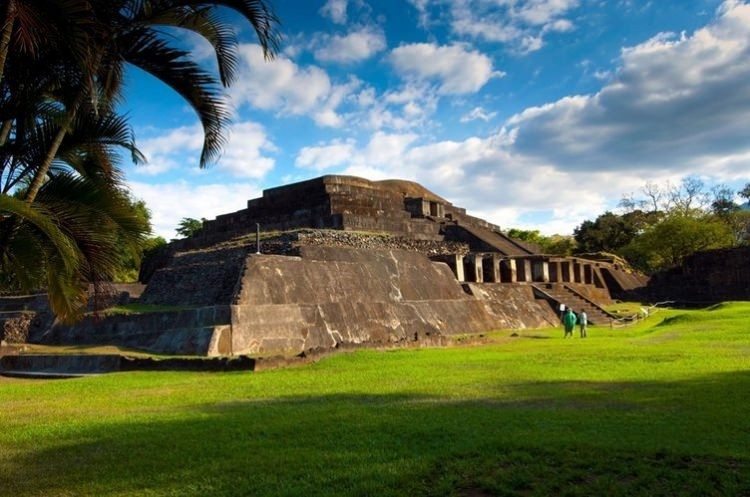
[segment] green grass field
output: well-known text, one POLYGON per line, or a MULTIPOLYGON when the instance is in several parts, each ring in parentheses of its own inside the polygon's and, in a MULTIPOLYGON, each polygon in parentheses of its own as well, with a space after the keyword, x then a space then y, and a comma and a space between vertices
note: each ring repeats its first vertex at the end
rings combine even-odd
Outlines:
POLYGON ((409 349, 344 353, 305 366, 255 373, 125 373, 71 380, 43 381, 0 379, 0 496, 334 496, 643 495, 750 495, 750 303, 732 303, 701 311, 663 311, 634 327, 623 329, 590 328, 588 339, 562 339, 562 330, 529 330, 512 339, 509 331, 491 335, 492 344, 438 349, 409 349))

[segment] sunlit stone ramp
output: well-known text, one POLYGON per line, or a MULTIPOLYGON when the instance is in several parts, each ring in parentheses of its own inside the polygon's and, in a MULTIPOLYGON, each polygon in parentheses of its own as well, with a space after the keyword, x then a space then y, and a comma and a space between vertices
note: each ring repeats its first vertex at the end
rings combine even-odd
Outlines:
POLYGON ((446 264, 432 262, 419 253, 396 250, 365 250, 325 247, 302 247, 301 257, 267 256, 248 255, 232 308, 232 353, 270 355, 295 353, 357 344, 382 345, 437 339, 442 336, 483 332, 497 328, 497 322, 487 310, 484 302, 465 293, 446 264))
POLYGON ((502 328, 537 327, 554 320, 554 314, 524 288, 509 288, 482 291, 460 284, 446 263, 433 262, 420 253, 400 250, 370 250, 317 246, 303 246, 298 257, 247 253, 240 259, 215 255, 230 266, 207 277, 203 263, 217 270, 216 261, 205 254, 198 258, 176 258, 171 265, 157 271, 143 296, 144 302, 155 305, 171 306, 190 301, 194 308, 171 312, 157 312, 132 316, 112 316, 99 321, 89 320, 73 327, 56 326, 41 342, 65 344, 105 343, 161 353, 212 356, 248 355, 259 356, 295 355, 303 352, 328 350, 343 346, 383 346, 414 343, 440 343, 441 338, 464 334, 475 334, 502 328), (512 305, 501 307, 495 301, 499 296, 512 305))

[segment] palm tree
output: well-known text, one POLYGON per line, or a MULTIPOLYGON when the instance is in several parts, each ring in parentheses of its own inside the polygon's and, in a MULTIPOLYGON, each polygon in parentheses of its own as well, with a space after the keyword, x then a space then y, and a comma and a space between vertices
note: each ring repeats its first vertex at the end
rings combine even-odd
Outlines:
POLYGON ((236 77, 237 43, 232 29, 217 16, 218 6, 233 8, 252 24, 268 59, 273 57, 278 47, 277 19, 264 0, 229 0, 210 2, 195 0, 0 0, 0 15, 6 15, 0 31, 0 253, 0 275, 23 289, 41 285, 47 288, 53 310, 64 320, 75 320, 84 308, 86 282, 107 279, 112 273, 117 239, 136 245, 147 229, 134 215, 122 187, 115 149, 126 148, 135 161, 142 160, 125 122, 114 110, 121 93, 125 64, 132 64, 156 76, 185 98, 196 111, 203 125, 205 140, 200 162, 202 168, 219 156, 229 116, 222 89, 236 77), (171 46, 159 30, 164 27, 188 30, 205 37, 214 47, 219 69, 218 77, 202 69, 187 52, 171 46))
MULTIPOLYGON (((88 24, 76 16, 76 22, 67 23, 79 29, 61 28, 57 33, 70 32, 76 48, 63 57, 71 58, 78 70, 68 74, 72 80, 68 87, 78 88, 63 101, 66 111, 61 121, 58 134, 51 143, 47 154, 34 173, 25 199, 32 203, 45 179, 63 138, 79 111, 87 106, 112 105, 121 95, 123 72, 127 62, 153 75, 171 87, 186 100, 197 112, 204 129, 204 145, 200 160, 201 167, 205 167, 219 156, 225 137, 225 130, 230 118, 222 87, 230 84, 236 76, 237 57, 237 42, 231 27, 222 22, 215 12, 219 6, 235 9, 253 25, 267 57, 273 57, 278 46, 278 38, 275 29, 277 18, 263 0, 228 0, 209 2, 198 0, 90 0, 92 14, 88 18, 88 24), (219 69, 218 78, 191 60, 189 52, 171 46, 160 30, 163 26, 191 31, 205 37, 214 47, 219 69)), ((77 14, 81 11, 68 9, 77 14)))
POLYGON ((72 321, 78 318, 86 307, 89 282, 110 281, 118 268, 119 256, 123 248, 135 254, 150 229, 148 222, 133 209, 128 195, 121 183, 115 148, 125 148, 139 158, 140 154, 132 142, 132 132, 122 117, 101 112, 97 114, 80 114, 60 147, 48 181, 43 184, 35 201, 31 203, 21 200, 25 195, 24 172, 37 156, 44 153, 52 136, 57 133, 52 120, 29 129, 28 134, 8 143, 21 143, 24 147, 14 149, 18 173, 10 176, 17 184, 14 195, 0 195, 0 278, 7 287, 19 289, 47 288, 53 310, 63 321, 72 321))

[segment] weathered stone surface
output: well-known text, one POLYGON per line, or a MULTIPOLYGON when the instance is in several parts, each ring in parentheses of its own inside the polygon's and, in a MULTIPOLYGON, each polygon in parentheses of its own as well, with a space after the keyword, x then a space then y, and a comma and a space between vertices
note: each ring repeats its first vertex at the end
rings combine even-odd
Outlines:
POLYGON ((483 301, 486 307, 492 315, 497 328, 512 329, 537 328, 548 326, 556 326, 559 322, 556 312, 545 300, 535 298, 532 285, 487 284, 467 283, 466 285, 472 295, 483 301))
POLYGON ((95 345, 108 344, 160 353, 187 355, 230 355, 231 311, 229 305, 204 307, 180 311, 106 316, 100 319, 90 317, 72 326, 57 324, 53 326, 36 341, 40 343, 55 345, 95 345))
POLYGON ((243 247, 181 252, 174 256, 170 265, 155 272, 150 283, 142 295, 140 301, 147 304, 182 306, 197 306, 226 305, 231 302, 239 279, 248 249, 243 247))
POLYGON ((233 354, 289 354, 318 349, 332 348, 342 344, 391 344, 417 340, 431 336, 481 332, 497 327, 483 303, 465 293, 446 264, 432 262, 422 255, 404 251, 366 251, 340 248, 304 247, 300 258, 249 255, 232 315, 233 354))

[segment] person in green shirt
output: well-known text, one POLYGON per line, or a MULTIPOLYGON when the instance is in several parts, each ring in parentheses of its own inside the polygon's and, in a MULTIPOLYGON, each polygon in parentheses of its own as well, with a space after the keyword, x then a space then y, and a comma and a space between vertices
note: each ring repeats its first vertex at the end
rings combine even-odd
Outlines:
POLYGON ((564 338, 571 337, 573 336, 573 331, 577 322, 576 314, 572 312, 569 307, 563 317, 564 330, 565 328, 564 338))

